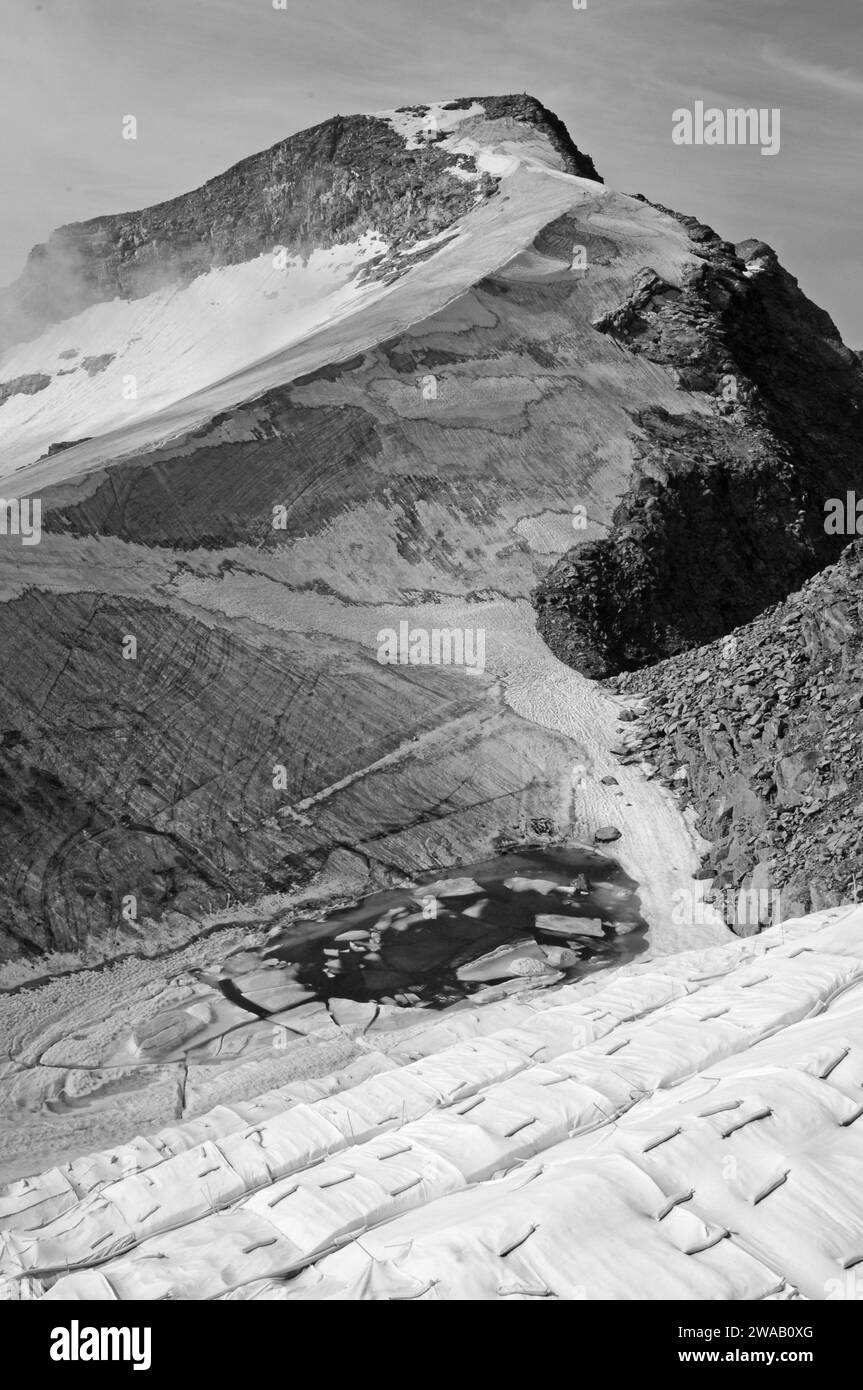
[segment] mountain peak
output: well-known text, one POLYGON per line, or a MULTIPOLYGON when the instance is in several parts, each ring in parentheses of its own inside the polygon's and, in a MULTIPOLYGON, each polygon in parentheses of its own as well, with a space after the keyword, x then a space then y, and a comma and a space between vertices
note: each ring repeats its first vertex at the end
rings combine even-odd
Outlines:
MULTIPOLYGON (((184 285, 214 268, 246 262, 277 247, 300 257, 375 234, 396 254, 437 235, 497 190, 498 179, 522 161, 600 182, 591 159, 579 151, 561 121, 533 97, 525 94, 438 102, 372 114, 336 115, 241 161, 197 189, 142 210, 106 215, 60 227, 31 251, 22 276, 0 295, 0 348, 34 337, 50 324, 75 315, 91 305, 114 299, 138 299, 168 285, 184 285)), ((390 261, 376 266, 379 275, 397 268, 390 261)))
POLYGON ((414 149, 428 138, 446 139, 449 135, 464 136, 466 129, 465 123, 478 121, 486 128, 493 123, 500 122, 502 140, 508 134, 503 123, 512 122, 528 127, 545 139, 560 158, 565 172, 602 183, 591 158, 577 147, 564 124, 557 115, 528 93, 492 96, 468 97, 398 108, 394 111, 378 112, 377 116, 389 120, 406 134, 414 149))

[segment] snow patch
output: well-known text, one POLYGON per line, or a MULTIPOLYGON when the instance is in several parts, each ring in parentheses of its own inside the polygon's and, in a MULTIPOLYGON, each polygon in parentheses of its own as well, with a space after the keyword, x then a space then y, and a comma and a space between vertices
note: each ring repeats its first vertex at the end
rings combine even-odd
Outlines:
POLYGON ((469 108, 446 109, 448 102, 438 101, 428 105, 412 107, 408 110, 389 110, 373 113, 376 117, 387 121, 404 140, 407 149, 416 149, 424 147, 432 136, 440 132, 453 131, 462 121, 485 115, 485 111, 481 103, 473 102, 469 108))
POLYGON ((480 177, 480 173, 476 170, 471 170, 460 165, 453 165, 447 172, 461 181, 466 183, 470 183, 478 181, 480 177))

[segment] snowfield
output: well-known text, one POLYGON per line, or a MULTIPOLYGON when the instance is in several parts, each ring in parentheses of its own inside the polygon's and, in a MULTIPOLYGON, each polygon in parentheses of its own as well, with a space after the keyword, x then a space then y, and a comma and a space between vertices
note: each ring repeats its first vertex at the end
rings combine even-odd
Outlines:
POLYGON ((14 394, 0 408, 4 439, 4 466, 36 459, 52 443, 102 435, 158 413, 224 377, 233 375, 253 360, 290 346, 323 325, 335 323, 381 293, 381 285, 357 283, 357 275, 372 258, 387 251, 386 243, 372 234, 354 243, 313 252, 306 262, 277 249, 244 264, 221 267, 199 276, 185 287, 168 287, 141 299, 102 302, 49 328, 37 338, 0 355, 0 380, 8 381, 34 373, 51 376, 50 385, 32 394, 14 394))
POLYGON ((409 1015, 381 1027, 353 1016, 368 1052, 353 1068, 319 1081, 294 1084, 7 1186, 0 1197, 2 1296, 75 1300, 190 1298, 385 1300, 494 1299, 831 1299, 854 1297, 863 1230, 858 1178, 863 1146, 863 907, 830 910, 779 925, 753 938, 625 967, 574 985, 435 1015, 409 1015))

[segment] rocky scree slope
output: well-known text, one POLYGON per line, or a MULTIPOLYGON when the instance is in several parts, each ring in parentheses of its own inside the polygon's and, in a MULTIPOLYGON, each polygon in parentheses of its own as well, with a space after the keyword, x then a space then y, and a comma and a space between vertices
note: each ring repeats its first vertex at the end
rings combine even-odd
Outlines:
POLYGON ((720 641, 674 657, 646 670, 618 675, 610 684, 618 693, 643 697, 643 713, 631 724, 621 752, 627 759, 645 759, 656 776, 698 811, 700 831, 712 844, 702 875, 714 879, 709 893, 746 886, 780 889, 782 917, 860 899, 863 894, 863 618, 863 541, 854 541, 835 563, 809 581, 801 590, 720 641))
POLYGON ((646 267, 636 275, 630 296, 594 324, 625 350, 669 369, 681 392, 709 393, 714 416, 681 408, 633 411, 635 468, 632 484, 622 496, 609 535, 574 548, 554 565, 533 594, 539 632, 561 660, 596 679, 639 666, 714 639, 781 599, 837 556, 845 541, 824 532, 824 502, 852 487, 863 444, 863 375, 857 355, 845 346, 828 315, 808 300, 766 244, 749 240, 733 246, 694 219, 671 214, 686 228, 698 260, 677 288, 646 267))

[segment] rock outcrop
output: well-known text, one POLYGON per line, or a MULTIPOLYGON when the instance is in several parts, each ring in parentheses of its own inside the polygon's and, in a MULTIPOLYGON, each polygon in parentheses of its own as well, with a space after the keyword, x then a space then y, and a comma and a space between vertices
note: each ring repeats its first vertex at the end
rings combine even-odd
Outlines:
POLYGON ((622 305, 595 321, 625 352, 640 355, 670 371, 684 396, 676 410, 633 411, 634 474, 615 511, 609 535, 572 549, 554 565, 533 594, 539 631, 559 658, 594 678, 631 669, 718 637, 784 597, 838 554, 845 540, 824 532, 824 503, 830 497, 843 495, 857 482, 863 439, 863 373, 855 354, 844 346, 830 318, 806 298, 766 244, 747 240, 734 247, 691 218, 681 218, 698 259, 678 287, 645 268, 622 305), (705 392, 712 404, 712 419, 692 411, 685 397, 705 392))

